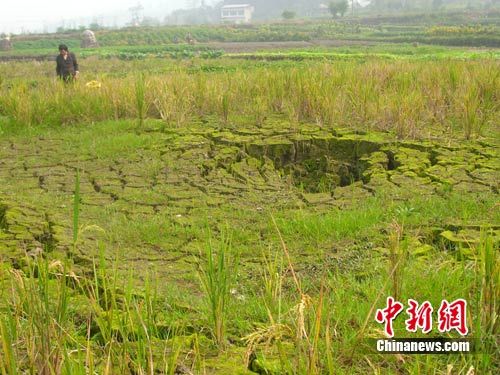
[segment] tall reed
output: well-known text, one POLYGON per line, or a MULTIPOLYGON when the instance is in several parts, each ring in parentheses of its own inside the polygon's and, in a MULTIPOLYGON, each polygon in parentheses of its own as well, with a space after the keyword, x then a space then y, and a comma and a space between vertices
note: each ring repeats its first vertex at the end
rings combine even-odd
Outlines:
POLYGON ((494 244, 494 240, 491 234, 486 231, 482 233, 482 237, 477 247, 478 254, 477 267, 477 281, 478 287, 476 291, 477 302, 475 307, 478 315, 475 326, 475 334, 477 335, 476 348, 480 354, 477 356, 476 367, 485 373, 494 366, 495 356, 498 352, 498 336, 500 321, 500 258, 494 244))
MULTIPOLYGON (((69 88, 47 79, 41 79, 33 87, 21 79, 0 86, 0 106, 3 116, 8 116, 19 126, 46 124, 51 125, 99 121, 110 119, 136 118, 140 127, 146 118, 160 118, 182 125, 199 116, 217 115, 226 124, 230 115, 244 116, 256 119, 257 125, 262 125, 263 119, 269 115, 279 115, 293 123, 312 122, 328 127, 340 126, 368 130, 392 131, 400 138, 421 138, 433 133, 469 138, 486 134, 484 130, 494 128, 499 114, 498 61, 485 59, 480 61, 369 61, 363 64, 339 61, 332 63, 315 62, 301 67, 271 67, 264 72, 259 69, 207 72, 202 70, 191 72, 189 66, 178 66, 173 73, 160 73, 146 77, 142 74, 129 73, 123 77, 103 77, 101 87, 86 87, 82 81, 69 88)), ((28 66, 19 65, 26 75, 32 76, 28 66)))
POLYGON ((143 74, 139 74, 136 78, 135 83, 135 97, 137 113, 138 121, 139 126, 142 127, 143 125, 147 110, 146 93, 146 89, 147 91, 146 85, 145 78, 143 74))
POLYGON ((199 275, 202 287, 205 293, 210 316, 210 320, 212 324, 213 334, 217 344, 222 350, 226 345, 226 334, 228 311, 231 296, 230 291, 234 284, 237 271, 237 264, 238 260, 232 248, 230 233, 222 237, 216 250, 209 233, 204 256, 204 263, 200 262, 198 268, 199 275))

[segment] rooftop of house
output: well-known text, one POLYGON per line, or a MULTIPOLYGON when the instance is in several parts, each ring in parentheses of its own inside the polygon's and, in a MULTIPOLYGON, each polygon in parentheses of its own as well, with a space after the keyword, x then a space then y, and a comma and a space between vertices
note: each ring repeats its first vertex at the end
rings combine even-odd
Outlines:
POLYGON ((233 4, 229 5, 226 5, 222 6, 222 9, 228 9, 237 8, 241 8, 252 7, 252 5, 248 4, 233 4))

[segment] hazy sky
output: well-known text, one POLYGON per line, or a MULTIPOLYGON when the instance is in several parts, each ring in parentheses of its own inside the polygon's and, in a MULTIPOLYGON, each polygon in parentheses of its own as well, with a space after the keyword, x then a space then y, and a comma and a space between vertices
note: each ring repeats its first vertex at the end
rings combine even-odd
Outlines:
POLYGON ((105 24, 112 25, 114 21, 119 24, 129 15, 128 9, 140 2, 144 8, 144 14, 162 19, 172 10, 185 7, 190 2, 186 0, 79 0, 72 1, 63 0, 0 0, 0 32, 11 32, 18 33, 23 30, 30 31, 41 31, 45 28, 49 30, 61 25, 64 19, 67 24, 90 23, 94 17, 98 22, 101 18, 105 24))

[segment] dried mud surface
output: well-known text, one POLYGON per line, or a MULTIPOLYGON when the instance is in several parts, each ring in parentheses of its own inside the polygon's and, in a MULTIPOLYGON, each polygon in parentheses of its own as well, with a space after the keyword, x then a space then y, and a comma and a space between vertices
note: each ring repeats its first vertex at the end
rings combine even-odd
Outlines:
POLYGON ((201 122, 186 128, 167 128, 154 124, 139 132, 133 129, 99 134, 89 143, 80 138, 76 129, 71 137, 0 138, 0 256, 17 265, 25 252, 31 255, 45 253, 53 257, 64 256, 72 247, 73 199, 76 171, 80 170, 81 222, 83 240, 74 255, 76 264, 90 262, 100 244, 106 244, 109 256, 119 260, 126 268, 140 270, 154 264, 169 278, 180 278, 192 264, 190 256, 198 251, 199 240, 190 228, 203 225, 203 216, 220 220, 239 220, 257 231, 268 210, 292 210, 298 208, 325 210, 335 207, 346 208, 375 194, 388 194, 403 201, 414 196, 440 194, 449 189, 467 194, 477 192, 499 193, 498 147, 487 142, 475 142, 464 144, 445 144, 441 142, 393 141, 385 134, 361 134, 345 130, 328 131, 312 125, 292 127, 270 121, 263 127, 222 127, 201 122), (161 217, 162 227, 150 230, 164 231, 164 240, 158 242, 132 233, 126 226, 153 223, 161 217), (122 225, 122 233, 115 233, 112 228, 122 225), (238 216, 235 212, 244 212, 244 217, 238 216))

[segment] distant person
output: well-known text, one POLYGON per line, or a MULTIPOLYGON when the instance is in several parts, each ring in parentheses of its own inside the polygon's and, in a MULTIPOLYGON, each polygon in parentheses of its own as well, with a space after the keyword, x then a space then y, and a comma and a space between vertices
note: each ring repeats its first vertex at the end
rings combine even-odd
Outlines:
POLYGON ((66 82, 70 82, 78 78, 79 70, 78 63, 74 53, 68 51, 68 47, 64 44, 60 44, 59 47, 59 54, 56 59, 57 66, 56 67, 56 72, 59 78, 63 79, 66 82))

